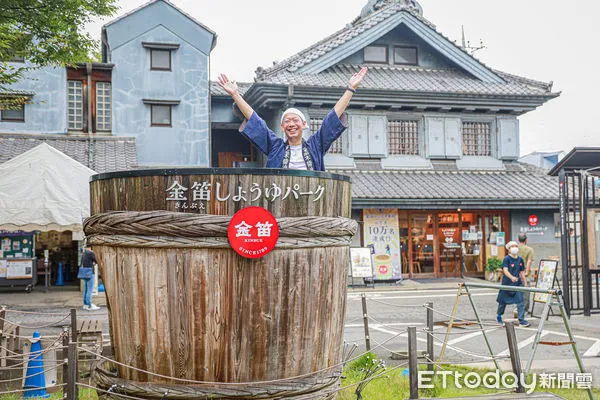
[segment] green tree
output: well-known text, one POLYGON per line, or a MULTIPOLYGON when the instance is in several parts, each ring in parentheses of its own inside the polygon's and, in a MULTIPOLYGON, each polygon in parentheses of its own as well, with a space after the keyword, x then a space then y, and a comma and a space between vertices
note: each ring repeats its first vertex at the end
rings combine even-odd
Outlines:
MULTIPOLYGON (((92 60, 99 47, 98 43, 82 30, 86 24, 94 18, 112 16, 116 10, 116 0, 0 0, 0 92, 7 90, 7 86, 23 78, 23 74, 28 70, 50 65, 65 65, 92 60), (28 64, 7 64, 16 59, 26 59, 28 64)), ((23 100, 0 95, 0 104, 5 107, 11 103, 22 104, 23 100)))

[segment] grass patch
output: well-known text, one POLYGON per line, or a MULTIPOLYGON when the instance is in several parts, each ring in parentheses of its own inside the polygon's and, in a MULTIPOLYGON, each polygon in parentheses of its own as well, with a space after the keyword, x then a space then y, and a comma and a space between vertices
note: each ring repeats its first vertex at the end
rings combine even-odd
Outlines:
MULTIPOLYGON (((365 379, 365 367, 377 360, 372 354, 368 354, 347 365, 344 371, 344 378, 342 382, 342 387, 349 387, 339 392, 338 400, 354 400, 361 398, 367 400, 390 400, 407 399, 410 394, 409 377, 402 374, 406 366, 397 368, 391 367, 384 370, 379 370, 376 374, 371 376, 371 380, 363 386, 359 397, 356 392, 358 383, 365 379)), ((461 387, 455 384, 454 375, 447 376, 445 388, 442 376, 439 375, 432 381, 434 388, 430 389, 419 389, 419 398, 447 398, 495 394, 513 392, 512 388, 502 388, 498 390, 492 388, 480 387, 471 389, 464 386, 462 379, 458 383, 461 387)), ((589 400, 588 393, 586 389, 555 389, 539 388, 539 381, 535 392, 551 392, 570 400, 589 400)), ((442 370, 462 373, 462 377, 471 372, 475 372, 482 378, 486 373, 495 371, 488 369, 481 369, 450 365, 445 365, 442 370)), ((600 389, 597 388, 593 390, 595 397, 600 397, 600 389)), ((427 369, 423 366, 421 370, 427 369)))
MULTIPOLYGON (((344 370, 344 377, 342 381, 342 387, 348 387, 339 392, 337 400, 355 400, 359 398, 366 400, 392 400, 407 399, 410 394, 409 378, 402 373, 406 366, 396 368, 392 367, 384 369, 374 354, 368 353, 348 364, 344 370), (360 383, 365 379, 369 380, 365 385, 360 383), (360 397, 356 393, 359 388, 360 397)), ((442 376, 438 375, 433 381, 434 389, 419 389, 419 398, 449 398, 503 393, 513 391, 509 388, 498 390, 482 387, 472 389, 464 387, 456 387, 453 375, 448 377, 444 389, 442 376)), ((589 400, 587 390, 581 389, 553 389, 539 388, 539 381, 535 392, 551 392, 569 400, 589 400)), ((442 370, 462 373, 462 377, 471 372, 475 372, 482 376, 489 372, 495 372, 490 369, 481 369, 450 365, 444 365, 442 370)), ((79 400, 97 400, 98 396, 94 390, 80 387, 79 394, 79 400)), ((20 400, 22 396, 18 394, 0 395, 0 400, 20 400)), ((51 393, 50 399, 56 400, 63 399, 62 392, 51 393)), ((595 397, 600 398, 600 389, 596 388, 593 390, 595 397)), ((427 369, 422 365, 421 370, 427 369)), ((462 385, 462 380, 458 383, 462 385)))
MULTIPOLYGON (((98 400, 98 397, 96 391, 88 388, 79 388, 79 394, 78 399, 83 400, 98 400)), ((0 400, 22 400, 22 396, 19 394, 12 394, 8 395, 0 395, 0 400)), ((63 392, 59 391, 60 392, 50 393, 50 397, 47 399, 54 400, 60 400, 64 399, 63 392)))

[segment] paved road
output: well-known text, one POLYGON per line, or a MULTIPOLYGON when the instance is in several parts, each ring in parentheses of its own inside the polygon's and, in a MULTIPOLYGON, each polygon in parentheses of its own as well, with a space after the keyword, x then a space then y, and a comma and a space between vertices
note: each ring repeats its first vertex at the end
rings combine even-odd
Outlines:
MULTIPOLYGON (((385 291, 371 290, 366 291, 371 341, 376 353, 390 364, 395 364, 389 358, 392 351, 406 351, 407 339, 405 331, 408 326, 416 326, 418 332, 419 350, 425 350, 426 334, 423 330, 426 323, 426 311, 424 304, 430 301, 434 303, 434 320, 440 323, 448 320, 456 299, 457 289, 397 290, 393 288, 385 291)), ((35 328, 48 336, 58 334, 62 326, 69 323, 69 319, 65 319, 71 302, 79 305, 80 295, 76 293, 67 303, 50 300, 42 307, 32 304, 22 304, 13 301, 10 310, 44 310, 39 314, 8 313, 6 318, 27 327, 22 330, 22 335, 29 335, 35 328)), ((486 346, 481 332, 475 325, 462 328, 454 328, 446 350, 445 361, 459 363, 482 362, 490 365, 486 346)), ((580 353, 584 358, 584 364, 594 375, 595 384, 600 385, 600 316, 590 317, 573 316, 571 322, 580 353)), ((496 292, 488 289, 472 289, 472 298, 489 331, 487 332, 494 354, 508 355, 505 330, 495 322, 496 292)), ((539 346, 533 365, 534 368, 553 368, 553 372, 574 372, 576 366, 570 346, 539 346)), ((345 327, 345 341, 359 345, 356 355, 365 349, 364 333, 360 292, 353 290, 348 293, 347 313, 345 327)), ((516 329, 522 361, 526 363, 531 353, 531 347, 539 322, 539 318, 531 318, 532 327, 516 329)), ((551 317, 545 326, 543 339, 549 341, 567 341, 566 332, 560 317, 551 317)), ((100 319, 104 321, 105 338, 109 339, 106 307, 97 312, 84 311, 77 307, 78 317, 100 319)), ((474 321, 474 314, 468 299, 464 296, 459 299, 457 318, 474 321)), ((435 354, 438 358, 447 327, 443 325, 435 325, 435 354)), ((512 308, 508 308, 504 319, 512 323, 512 308)), ((536 315, 542 312, 541 304, 536 304, 536 315)), ((3 299, 10 299, 2 294, 3 299)), ((24 295, 27 300, 31 295, 24 295)))
MULTIPOLYGON (((366 292, 371 345, 375 353, 387 361, 389 366, 402 362, 389 359, 392 351, 407 351, 407 336, 405 332, 408 325, 417 327, 419 350, 426 351, 426 302, 434 302, 434 344, 435 358, 439 357, 448 326, 440 324, 448 321, 456 300, 457 290, 452 289, 426 290, 366 292)), ((475 325, 452 329, 444 359, 453 363, 481 363, 485 366, 493 365, 481 330, 475 325)), ((572 316, 571 323, 579 351, 588 370, 593 373, 596 385, 600 384, 600 316, 589 318, 578 316, 572 316)), ((508 356, 506 330, 495 321, 497 291, 486 289, 471 289, 472 297, 478 312, 483 321, 490 344, 495 355, 508 356)), ((545 372, 577 372, 576 365, 571 346, 547 346, 539 345, 533 363, 533 370, 548 370, 545 372)), ((361 292, 350 292, 348 298, 345 331, 345 341, 358 344, 360 353, 365 350, 365 338, 361 298, 361 292)), ((540 321, 539 317, 543 304, 537 302, 534 310, 538 317, 528 318, 532 326, 527 328, 516 327, 516 331, 521 360, 524 364, 528 360, 532 350, 532 346, 540 321)), ((551 316, 545 325, 541 340, 563 342, 569 340, 562 319, 558 316, 551 316)), ((459 319, 475 321, 475 314, 467 296, 461 296, 456 314, 459 319)), ((506 311, 504 320, 508 323, 516 322, 512 315, 512 305, 506 311)), ((502 367, 509 365, 509 358, 501 363, 502 367)))

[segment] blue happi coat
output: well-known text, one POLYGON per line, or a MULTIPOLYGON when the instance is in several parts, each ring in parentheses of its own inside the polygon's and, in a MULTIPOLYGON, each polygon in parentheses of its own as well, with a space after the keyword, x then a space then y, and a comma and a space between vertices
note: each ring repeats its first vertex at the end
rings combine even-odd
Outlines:
MULTIPOLYGON (((266 168, 282 168, 288 145, 287 141, 285 141, 268 128, 264 120, 254 112, 246 124, 241 127, 241 132, 264 153, 267 155, 266 168)), ((307 140, 302 144, 308 148, 314 170, 319 171, 325 171, 324 157, 333 142, 340 137, 340 136, 347 127, 347 116, 344 112, 339 119, 333 108, 324 119, 321 128, 307 140)))

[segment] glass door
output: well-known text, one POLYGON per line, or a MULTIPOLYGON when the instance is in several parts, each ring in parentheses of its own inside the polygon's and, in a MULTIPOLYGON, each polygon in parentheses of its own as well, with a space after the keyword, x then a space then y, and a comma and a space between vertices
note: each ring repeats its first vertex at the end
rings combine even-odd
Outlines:
POLYGON ((439 253, 440 263, 439 277, 456 277, 460 276, 462 261, 461 234, 459 213, 438 213, 438 220, 439 253))
POLYGON ((483 256, 484 252, 483 245, 483 230, 482 223, 483 217, 477 213, 462 213, 462 229, 461 233, 464 269, 463 274, 471 276, 484 276, 484 263, 483 256))
POLYGON ((427 273, 434 274, 434 243, 433 214, 411 214, 410 219, 411 224, 410 233, 411 245, 409 249, 411 252, 410 257, 412 262, 408 269, 414 274, 423 274, 427 273))

